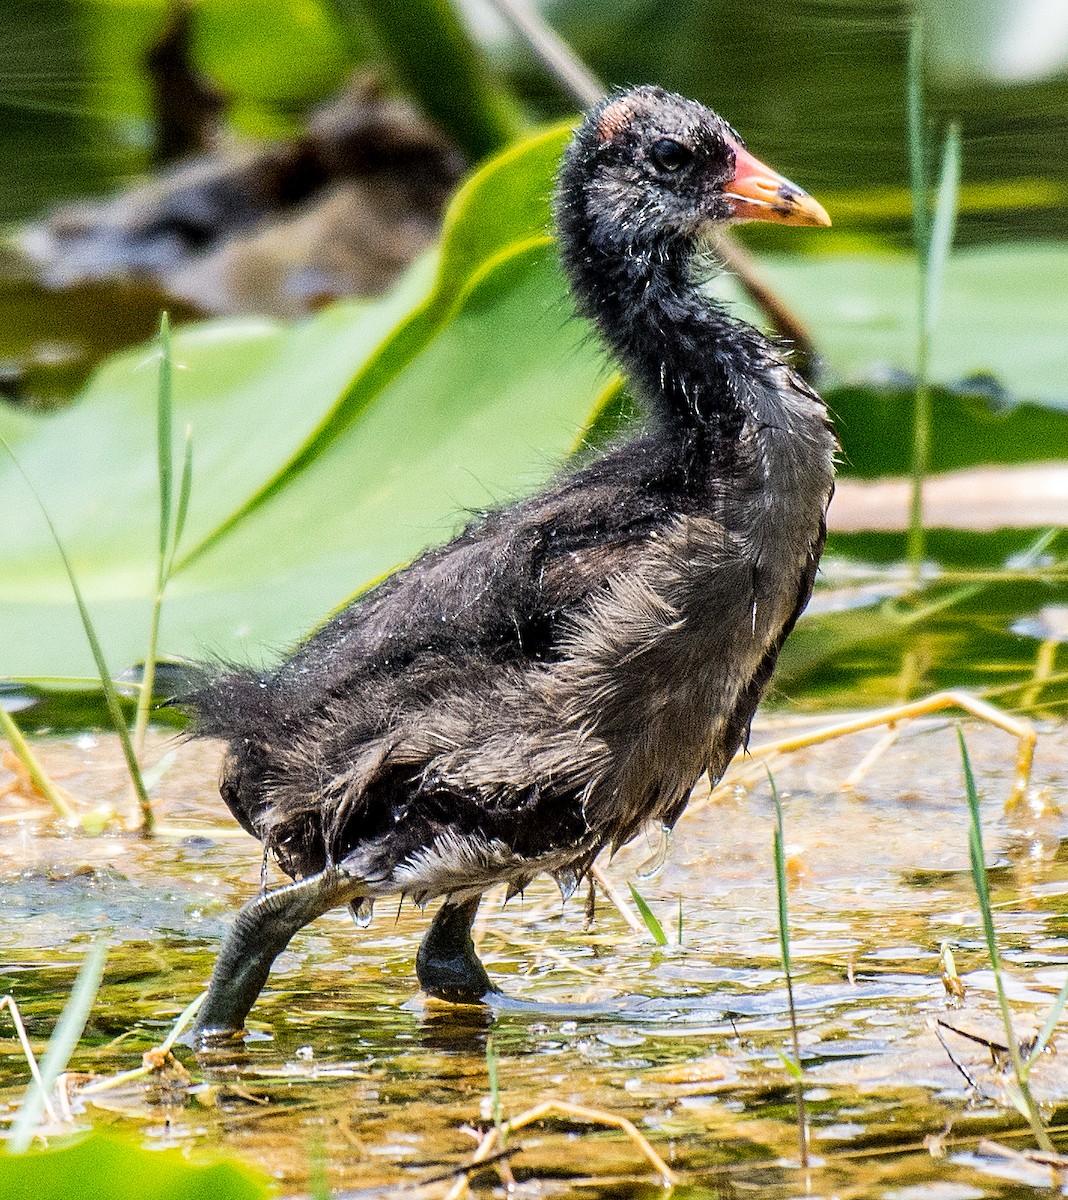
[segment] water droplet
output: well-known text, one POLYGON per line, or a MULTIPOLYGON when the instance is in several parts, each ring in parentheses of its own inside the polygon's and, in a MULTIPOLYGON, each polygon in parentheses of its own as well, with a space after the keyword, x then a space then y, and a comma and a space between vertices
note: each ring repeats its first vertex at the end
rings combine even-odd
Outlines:
POLYGON ((365 896, 351 902, 349 906, 351 915, 357 927, 362 929, 366 928, 371 924, 373 912, 373 899, 365 896))
POLYGON ((567 902, 574 894, 580 881, 580 875, 573 869, 565 868, 553 873, 553 877, 560 891, 563 902, 567 902))
POLYGON ((653 846, 653 854, 639 866, 636 872, 637 878, 644 880, 657 876, 664 867, 669 849, 670 827, 663 825, 650 827, 646 834, 653 846))

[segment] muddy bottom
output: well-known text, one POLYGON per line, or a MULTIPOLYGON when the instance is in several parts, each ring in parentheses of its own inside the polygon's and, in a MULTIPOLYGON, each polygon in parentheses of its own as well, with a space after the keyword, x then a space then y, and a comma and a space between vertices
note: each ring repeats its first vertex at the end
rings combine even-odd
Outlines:
MULTIPOLYGON (((549 1099, 603 1110, 631 1120, 680 1177, 679 1196, 863 1196, 965 1200, 1062 1186, 1052 1169, 1013 1155, 1033 1145, 996 1046, 1006 1044, 968 863, 967 811, 953 725, 935 721, 913 725, 851 791, 840 785, 880 737, 868 733, 780 758, 773 766, 784 809, 794 976, 813 1162, 807 1175, 799 1170, 795 1091, 780 1054, 792 1052, 778 937, 770 788, 765 777, 696 796, 665 847, 643 837, 602 866, 623 895, 634 882, 669 940, 659 947, 599 893, 594 923, 586 928, 584 889, 565 905, 547 879, 506 905, 489 894, 475 933, 490 975, 522 1007, 456 1008, 417 997, 413 958, 430 914, 380 905, 369 928, 357 930, 347 912, 329 913, 293 940, 252 1012, 244 1053, 207 1064, 177 1051, 192 1077, 140 1081, 73 1100, 79 1123, 135 1131, 149 1146, 224 1147, 265 1168, 286 1196, 307 1191, 312 1164, 325 1159, 327 1184, 345 1195, 460 1195, 454 1169, 467 1163, 492 1119, 486 1043, 491 1039, 505 1118, 549 1099), (955 1007, 940 978, 939 948, 950 942, 966 995, 955 1007)), ((233 912, 260 887, 261 848, 236 828, 215 793, 219 747, 181 744, 160 733, 148 758, 171 755, 156 789, 162 830, 157 837, 71 834, 15 786, 0 798, 0 991, 14 995, 39 1054, 60 1012, 87 947, 102 936, 111 946, 103 985, 70 1069, 105 1076, 135 1067, 204 985, 233 912)), ((990 886, 1013 1014, 1021 1037, 1040 1027, 1068 970, 1068 820, 1062 815, 1068 727, 1042 729, 1030 801, 1006 813, 1016 751, 1009 736, 968 721, 965 728, 982 795, 990 886)), ((662 1191, 655 1170, 625 1133, 561 1114, 513 1133, 507 1143, 516 1196, 652 1197, 662 1191)), ((118 757, 110 736, 37 742, 45 764, 86 806, 127 804, 118 757)), ((1068 1116, 1068 1058, 1046 1053, 1033 1070, 1031 1085, 1054 1132, 1068 1116)), ((0 1118, 9 1117, 29 1077, 7 1016, 0 1013, 0 1118)), ((503 1194, 502 1161, 470 1176, 474 1193, 503 1194)), ((754 733, 754 746, 782 729, 767 723, 754 733)))

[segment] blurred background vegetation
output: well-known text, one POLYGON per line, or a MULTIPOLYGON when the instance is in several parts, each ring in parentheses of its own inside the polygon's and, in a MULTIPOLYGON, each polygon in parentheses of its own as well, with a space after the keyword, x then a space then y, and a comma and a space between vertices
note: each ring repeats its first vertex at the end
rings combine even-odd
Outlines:
MULTIPOLYGON (((743 0, 559 0, 543 5, 544 15, 608 84, 654 81, 724 110, 769 159, 822 194, 852 193, 869 229, 907 235, 904 71, 913 5, 905 0, 783 0, 755 6, 743 0)), ((5 59, 0 85, 0 154, 12 166, 0 179, 0 218, 30 218, 60 198, 109 193, 152 165, 156 146, 152 88, 144 63, 175 11, 169 0, 40 0, 3 6, 0 23, 5 59)), ((928 109, 932 117, 961 117, 965 132, 964 179, 989 189, 963 210, 963 240, 1063 235, 1068 231, 1068 99, 1068 21, 1058 0, 923 0, 917 7, 927 18, 928 109), (998 193, 994 183, 1013 184, 1019 191, 998 193)), ((296 133, 309 109, 338 91, 356 67, 382 72, 443 112, 456 112, 454 133, 470 147, 471 97, 434 87, 427 76, 454 74, 456 49, 432 39, 445 2, 362 4, 354 0, 200 0, 190 8, 189 66, 225 100, 227 129, 253 139, 296 133), (397 31, 406 23, 425 51, 419 55, 397 31)), ((563 116, 574 106, 486 0, 470 0, 458 14, 484 51, 498 92, 516 101, 518 119, 534 121, 563 116)))
MULTIPOLYGON (((175 567, 160 643, 163 653, 260 658, 289 643, 365 584, 457 528, 457 510, 492 505, 533 488, 588 435, 603 438, 631 411, 608 366, 567 315, 565 292, 547 240, 553 165, 566 136, 576 105, 498 7, 484 0, 198 0, 21 0, 0 9, 0 218, 7 226, 0 267, 0 428, 43 493, 85 588, 115 673, 137 661, 154 582, 155 381, 144 346, 165 307, 177 318, 175 427, 192 426, 194 475, 188 528, 175 567)), ((962 124, 963 160, 956 239, 934 353, 935 470, 1059 462, 1068 450, 1068 10, 1061 0, 582 0, 554 0, 539 11, 607 86, 653 81, 705 101, 735 124, 758 155, 818 197, 836 220, 830 232, 753 226, 738 231, 765 279, 810 331, 845 447, 844 476, 875 478, 908 470, 917 318, 906 109, 909 33, 921 19, 930 169, 947 120, 962 124)), ((882 700, 936 686, 966 684, 1039 712, 1064 703, 1055 650, 1065 636, 1064 559, 1059 533, 1035 543, 1048 519, 1007 515, 997 532, 964 532, 943 516, 922 590, 900 580, 901 531, 854 524, 833 538, 825 572, 829 596, 790 645, 779 678, 791 698, 815 704, 882 700)), ((0 674, 35 682, 91 673, 82 633, 47 531, 15 470, 0 462, 0 674)))
MULTIPOLYGON (((1068 231, 1068 99, 1068 21, 1058 0, 795 0, 753 6, 743 0, 556 0, 541 7, 546 17, 607 84, 655 81, 725 111, 767 157, 823 195, 851 194, 850 222, 884 234, 908 235, 904 77, 910 21, 916 8, 927 17, 928 110, 932 118, 960 117, 965 133, 964 179, 985 188, 964 201, 961 232, 964 241, 1063 235, 1068 231)), ((169 0, 40 0, 3 6, 0 27, 5 59, 0 85, 0 154, 12 166, 0 179, 0 218, 31 218, 62 197, 108 194, 154 164, 157 123, 146 60, 176 11, 169 0)), ((283 137, 299 130, 309 109, 337 92, 355 68, 382 73, 429 108, 468 150, 494 150, 492 123, 457 85, 481 76, 460 47, 434 38, 450 25, 444 0, 386 4, 353 0, 200 0, 189 7, 188 66, 220 98, 228 134, 252 138, 283 137)), ((564 116, 574 107, 487 0, 468 0, 458 15, 485 55, 492 91, 503 110, 496 129, 507 134, 509 119, 530 122, 564 116)))

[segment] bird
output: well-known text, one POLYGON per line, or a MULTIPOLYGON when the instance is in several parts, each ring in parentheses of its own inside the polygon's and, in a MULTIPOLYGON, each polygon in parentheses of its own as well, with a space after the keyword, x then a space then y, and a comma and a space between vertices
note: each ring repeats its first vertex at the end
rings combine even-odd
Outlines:
POLYGON ((781 647, 810 596, 825 539, 838 445, 823 401, 790 366, 789 350, 735 317, 703 287, 716 265, 715 234, 735 221, 756 220, 815 226, 831 224, 820 203, 754 157, 734 129, 701 103, 647 84, 607 95, 587 114, 562 155, 553 208, 559 253, 575 304, 622 370, 645 416, 638 429, 584 462, 564 466, 542 492, 472 518, 455 540, 429 551, 358 598, 277 665, 263 670, 219 664, 199 669, 183 698, 194 734, 227 742, 219 790, 232 813, 294 881, 246 902, 226 937, 192 1033, 200 1043, 239 1036, 276 958, 297 931, 329 909, 347 905, 360 926, 383 896, 442 902, 416 954, 416 975, 425 993, 458 1003, 485 1001, 497 991, 475 951, 470 930, 484 892, 503 883, 510 899, 547 872, 567 899, 605 848, 618 849, 651 822, 670 830, 702 775, 717 782, 747 737, 781 647))

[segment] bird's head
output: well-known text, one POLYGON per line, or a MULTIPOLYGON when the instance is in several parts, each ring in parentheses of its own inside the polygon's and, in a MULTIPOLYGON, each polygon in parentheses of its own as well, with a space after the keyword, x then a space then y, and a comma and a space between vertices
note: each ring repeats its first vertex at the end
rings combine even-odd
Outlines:
POLYGON ((750 154, 738 134, 712 111, 695 101, 646 85, 607 97, 590 113, 569 146, 560 172, 557 213, 562 234, 582 226, 585 241, 603 245, 693 243, 710 235, 720 226, 741 220, 763 220, 796 225, 830 225, 830 218, 818 202, 750 154))

